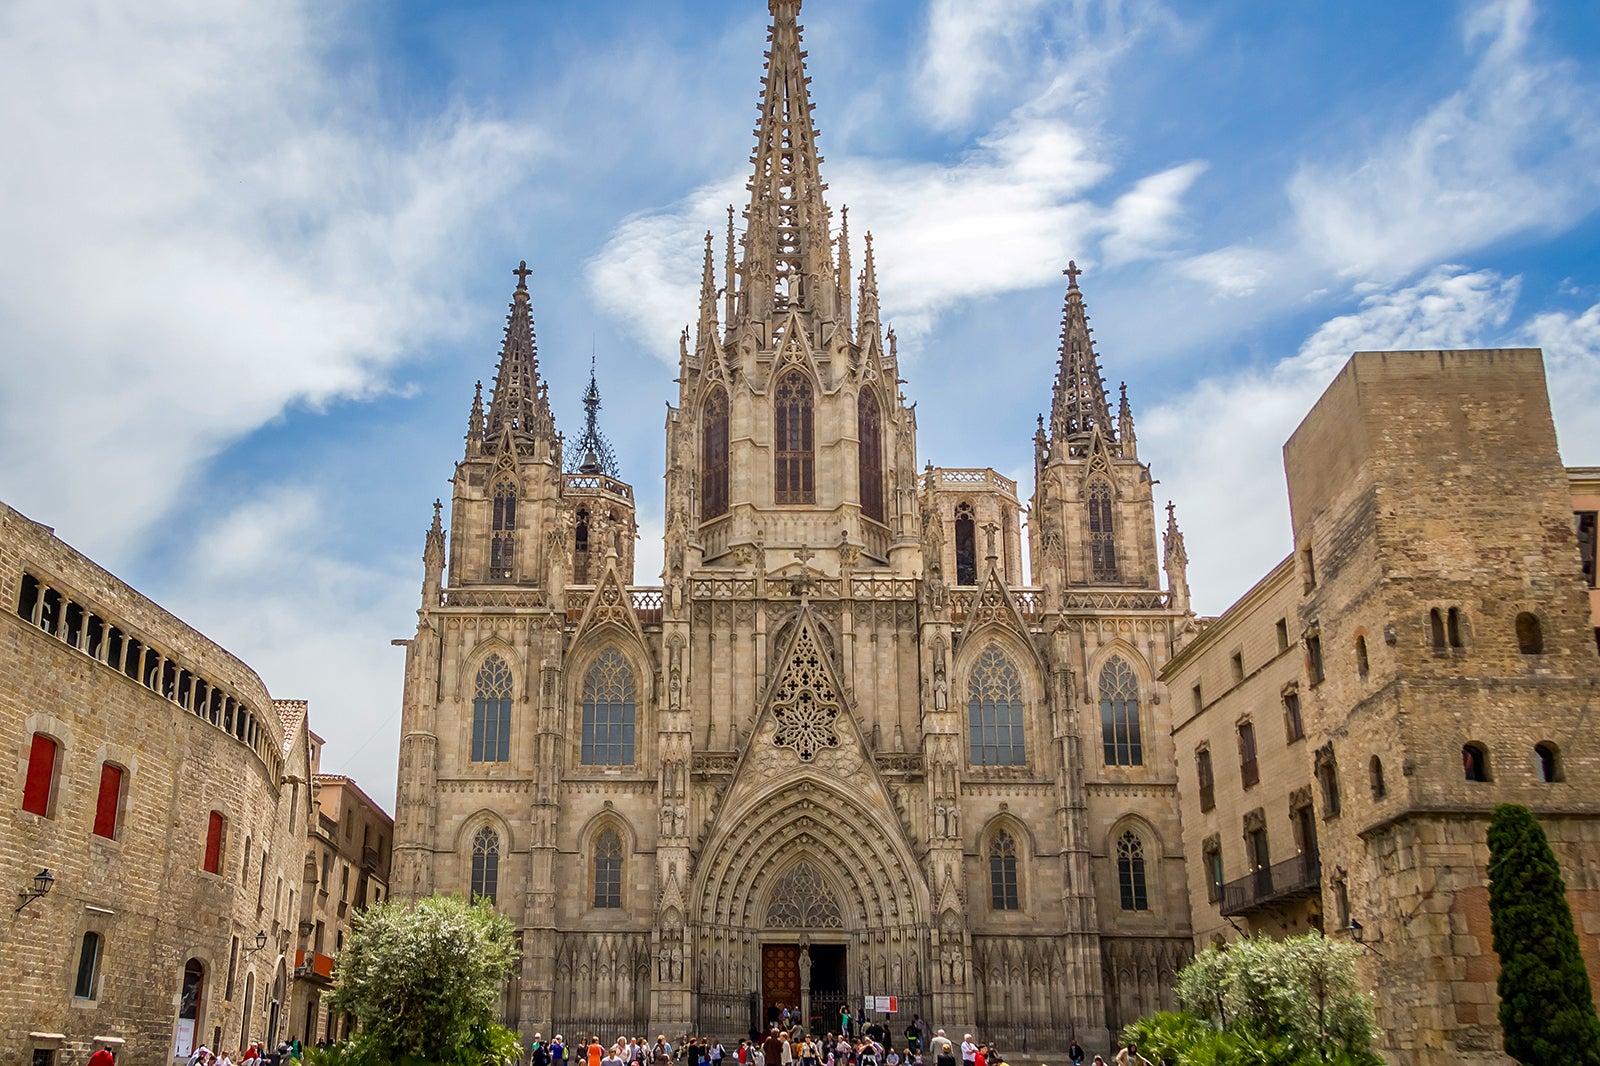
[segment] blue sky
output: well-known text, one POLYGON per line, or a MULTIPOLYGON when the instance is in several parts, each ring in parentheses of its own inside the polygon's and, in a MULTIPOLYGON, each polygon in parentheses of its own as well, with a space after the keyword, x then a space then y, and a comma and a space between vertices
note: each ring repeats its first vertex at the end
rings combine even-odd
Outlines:
MULTIPOLYGON (((642 502, 639 582, 657 580, 663 404, 675 395, 676 333, 694 317, 702 234, 743 194, 768 13, 760 1, 343 5, 17 0, 0 16, 0 415, 0 495, 252 663, 277 696, 309 698, 329 769, 352 772, 376 798, 392 799, 402 657, 388 642, 414 631, 423 531, 459 455, 474 379, 490 379, 516 261, 529 260, 540 349, 562 429, 577 431, 590 351, 598 355, 606 429, 642 502)), ((1366 348, 1543 345, 1565 460, 1600 465, 1600 6, 1581 3, 1170 4, 1095 0, 809 0, 802 13, 830 202, 850 205, 853 236, 874 231, 886 317, 898 328, 907 396, 918 403, 920 456, 941 465, 992 466, 1027 483, 1034 415, 1049 407, 1065 262, 1076 258, 1107 378, 1128 383, 1144 456, 1187 532, 1196 607, 1219 612, 1289 549, 1279 447, 1351 350, 1366 348)))

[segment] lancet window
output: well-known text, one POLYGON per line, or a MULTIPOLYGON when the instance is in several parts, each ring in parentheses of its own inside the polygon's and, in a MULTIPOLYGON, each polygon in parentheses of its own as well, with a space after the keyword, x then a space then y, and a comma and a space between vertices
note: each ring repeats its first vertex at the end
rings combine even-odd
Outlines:
POLYGON ((1119 656, 1113 656, 1103 665, 1099 680, 1104 759, 1107 766, 1142 766, 1139 689, 1136 676, 1130 664, 1119 656))
POLYGON ((815 502, 814 395, 812 384, 804 373, 794 369, 780 379, 775 392, 776 464, 775 475, 775 500, 778 505, 810 504, 815 502))
POLYGON ((594 881, 593 904, 594 908, 621 909, 622 859, 621 837, 616 830, 608 828, 596 840, 594 860, 594 881))
POLYGON ((729 505, 729 454, 730 446, 728 396, 720 386, 710 390, 702 411, 701 520, 708 520, 727 513, 729 505))
POLYGON ((489 580, 512 580, 514 576, 515 542, 517 499, 515 486, 509 481, 501 481, 494 488, 490 555, 489 580))
POLYGON ((1023 696, 1019 675, 1014 665, 996 645, 990 644, 982 653, 969 679, 969 758, 973 765, 1024 765, 1026 761, 1023 719, 1023 696))
POLYGON ((1144 846, 1140 837, 1130 830, 1123 833, 1117 843, 1117 855, 1120 903, 1121 909, 1125 911, 1144 911, 1149 909, 1146 881, 1144 846))
POLYGON ((990 843, 989 856, 991 891, 991 908, 998 911, 1017 910, 1019 906, 1016 842, 1006 830, 999 830, 990 843))
POLYGON ((582 706, 580 761, 582 765, 632 765, 635 761, 636 700, 633 673, 627 662, 615 647, 607 647, 585 675, 582 706))
POLYGON ((1088 495, 1089 540, 1092 581, 1116 581, 1118 577, 1116 554, 1113 501, 1110 486, 1102 480, 1096 480, 1091 484, 1088 495))
POLYGON ((880 522, 884 521, 884 493, 882 455, 882 416, 874 390, 869 387, 862 389, 858 399, 858 465, 862 515, 880 522))
POLYGON ((471 899, 485 898, 492 904, 497 902, 498 872, 500 853, 500 838, 494 830, 486 826, 477 831, 472 840, 471 899))
POLYGON ((975 539, 976 526, 973 509, 971 503, 963 502, 956 506, 955 520, 956 585, 969 585, 977 584, 976 544, 975 539))
POLYGON ((471 762, 509 762, 509 741, 513 680, 509 666, 501 656, 494 654, 489 656, 478 670, 473 705, 473 729, 471 745, 471 762))
POLYGON ((590 583, 590 517, 587 508, 580 508, 576 514, 574 534, 573 584, 586 585, 590 583))

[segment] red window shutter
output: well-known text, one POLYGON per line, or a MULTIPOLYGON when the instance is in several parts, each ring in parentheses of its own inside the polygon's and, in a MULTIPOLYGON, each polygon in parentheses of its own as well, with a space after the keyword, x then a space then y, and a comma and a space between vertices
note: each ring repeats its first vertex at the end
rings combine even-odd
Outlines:
POLYGON ((205 845, 204 871, 212 873, 220 873, 220 865, 223 825, 223 815, 213 810, 210 814, 205 845))
POLYGON ((50 793, 53 780, 58 746, 54 740, 42 734, 34 733, 32 740, 23 799, 23 810, 42 816, 48 815, 50 793))
POLYGON ((110 763, 103 763, 93 830, 95 835, 114 839, 116 835, 118 810, 121 791, 123 769, 110 763))

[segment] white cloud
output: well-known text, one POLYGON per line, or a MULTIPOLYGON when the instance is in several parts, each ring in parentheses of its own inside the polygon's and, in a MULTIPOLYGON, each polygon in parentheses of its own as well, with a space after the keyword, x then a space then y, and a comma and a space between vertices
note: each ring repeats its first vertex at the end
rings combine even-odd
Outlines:
POLYGON ((1404 289, 1368 296, 1353 313, 1331 318, 1309 336, 1296 354, 1268 367, 1203 380, 1184 396, 1155 407, 1139 421, 1142 454, 1176 498, 1191 560, 1190 577, 1200 611, 1216 614, 1241 595, 1290 549, 1288 510, 1281 456, 1282 446, 1353 351, 1475 347, 1499 343, 1519 291, 1519 279, 1444 266, 1404 289))
POLYGON ((337 42, 341 29, 306 6, 171 3, 63 5, 34 0, 9 7, 0 36, 0 131, 15 149, 0 156, 0 384, 0 489, 11 502, 64 527, 90 552, 118 554, 190 487, 211 455, 295 405, 383 389, 383 368, 417 343, 460 325, 450 297, 488 203, 518 181, 540 144, 528 130, 458 110, 412 126, 386 119, 370 85, 332 72, 322 50, 337 42))
POLYGON ((1172 244, 1179 234, 1183 210, 1182 199, 1192 185, 1208 167, 1204 161, 1191 161, 1145 177, 1116 199, 1108 213, 1106 223, 1109 232, 1102 247, 1109 265, 1155 256, 1172 244))
POLYGON ((1543 348, 1552 405, 1564 462, 1568 465, 1600 465, 1600 303, 1580 313, 1550 312, 1536 315, 1521 331, 1517 340, 1543 348))
POLYGON ((1306 165, 1289 183, 1298 241, 1330 268, 1348 275, 1392 279, 1523 231, 1556 232, 1594 210, 1600 190, 1600 109, 1594 88, 1571 61, 1541 61, 1531 53, 1529 31, 1534 16, 1530 0, 1499 0, 1479 5, 1465 20, 1464 47, 1477 56, 1464 86, 1360 159, 1306 165))
POLYGON ((928 12, 928 29, 922 65, 916 80, 916 89, 925 110, 937 126, 949 127, 968 120, 982 98, 991 95, 1015 73, 1019 56, 1041 0, 992 0, 977 5, 963 0, 935 0, 928 12))

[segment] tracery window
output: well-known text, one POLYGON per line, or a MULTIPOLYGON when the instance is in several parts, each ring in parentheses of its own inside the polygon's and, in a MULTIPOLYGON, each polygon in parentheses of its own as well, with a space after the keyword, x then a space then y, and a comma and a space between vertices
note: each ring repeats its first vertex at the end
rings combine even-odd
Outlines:
POLYGON ((991 891, 991 909, 1000 911, 1019 910, 1016 843, 1012 835, 1003 829, 995 834, 990 846, 989 856, 991 891))
POLYGON ((509 760, 509 742, 512 688, 513 684, 511 671, 505 660, 496 653, 488 657, 477 672, 475 697, 473 704, 473 729, 471 745, 471 762, 503 762, 509 760))
POLYGON ((489 573, 490 580, 512 580, 514 573, 515 540, 517 499, 515 485, 508 480, 497 483, 494 490, 489 573))
POLYGON ((1118 580, 1114 523, 1113 500, 1110 487, 1104 480, 1095 480, 1088 490, 1088 507, 1091 573, 1091 579, 1097 581, 1114 581, 1118 580))
POLYGON ((974 512, 971 503, 964 502, 956 506, 955 521, 956 585, 975 585, 977 581, 976 549, 975 536, 976 529, 974 512))
POLYGON ((795 641, 789 660, 779 681, 773 700, 773 711, 776 727, 773 736, 774 745, 793 748, 802 760, 809 761, 821 750, 840 746, 836 723, 840 710, 839 696, 823 661, 824 654, 809 627, 802 627, 795 641))
POLYGON ((1142 766, 1139 689, 1137 679, 1130 664, 1119 656, 1113 656, 1103 665, 1099 680, 1104 759, 1108 766, 1142 766))
POLYGON ((882 462, 882 416, 874 390, 867 387, 862 389, 858 399, 858 465, 861 509, 864 516, 880 522, 884 521, 884 492, 882 462))
POLYGON ((1149 909, 1146 882, 1145 860, 1143 842, 1139 836, 1130 830, 1123 833, 1117 843, 1117 859, 1121 910, 1127 911, 1144 911, 1149 909))
POLYGON ((766 916, 766 925, 770 928, 831 929, 843 928, 844 922, 839 905, 820 873, 809 861, 801 860, 781 876, 773 888, 766 916))
POLYGON ((472 899, 485 898, 492 904, 497 903, 498 869, 500 854, 500 838, 492 828, 486 826, 479 829, 473 838, 470 895, 472 899))
POLYGON ((616 647, 607 647, 585 675, 582 709, 580 764, 585 765, 620 766, 633 764, 635 760, 636 703, 633 672, 616 647))
POLYGON ((775 479, 775 502, 780 505, 810 504, 815 502, 815 469, 813 422, 814 393, 811 382, 804 373, 794 369, 780 379, 775 392, 775 446, 776 456, 775 479))
POLYGON ((617 909, 621 907, 622 859, 621 837, 616 830, 608 828, 596 840, 594 863, 594 881, 593 904, 595 908, 617 909))
POLYGON ((702 411, 701 518, 707 520, 723 515, 729 510, 729 453, 730 449, 728 400, 726 392, 720 386, 711 389, 702 411))
POLYGON ((1022 708, 1022 690, 1018 671, 997 645, 991 644, 982 653, 972 672, 969 682, 969 759, 973 765, 1024 765, 1026 761, 1022 708))

